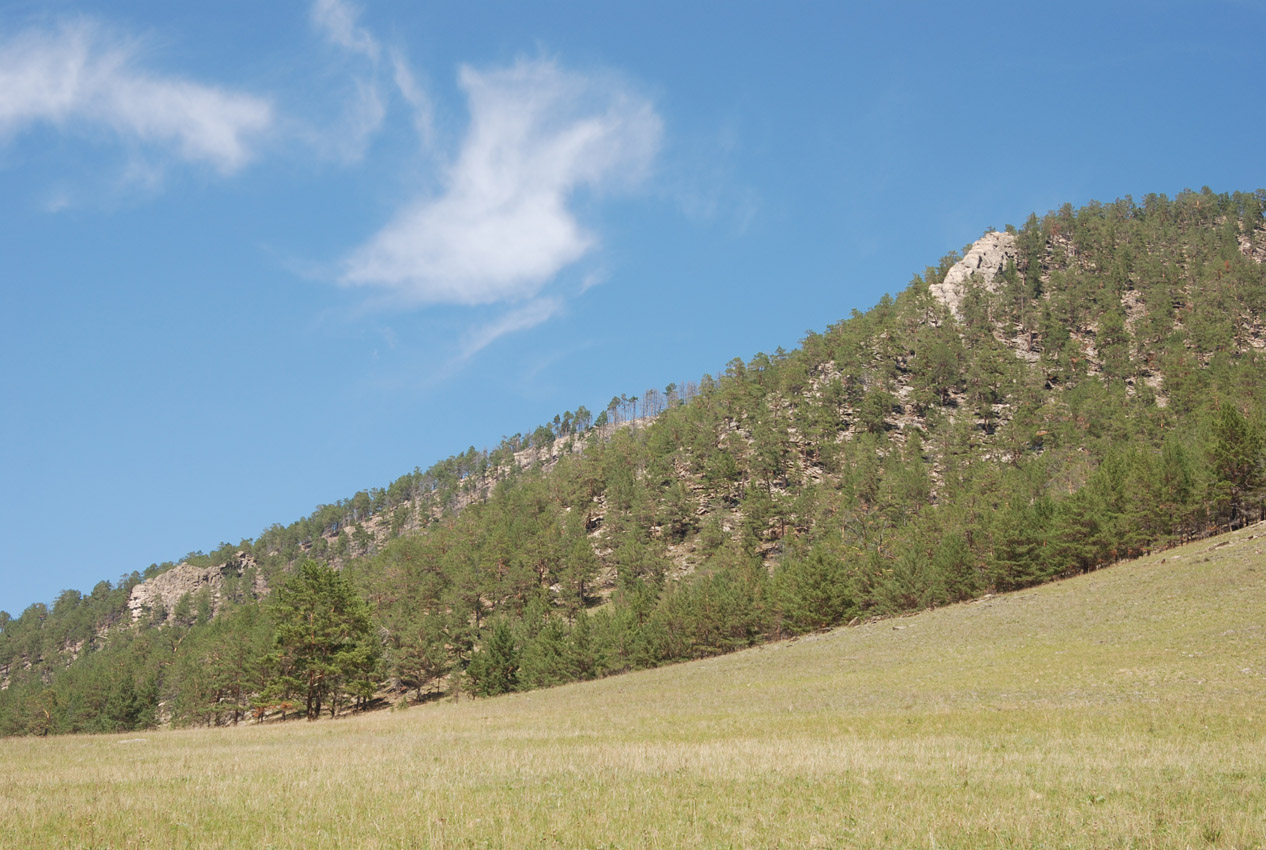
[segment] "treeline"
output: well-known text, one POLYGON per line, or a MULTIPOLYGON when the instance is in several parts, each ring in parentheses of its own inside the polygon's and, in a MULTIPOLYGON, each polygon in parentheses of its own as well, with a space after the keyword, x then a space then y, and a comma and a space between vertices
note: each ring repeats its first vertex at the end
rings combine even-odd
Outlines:
MULTIPOLYGON (((560 416, 548 434, 588 440, 584 452, 563 452, 549 471, 512 462, 522 437, 486 454, 471 450, 444 481, 452 489, 496 466, 499 484, 459 512, 439 512, 380 546, 348 550, 339 574, 366 604, 378 654, 323 700, 336 708, 366 702, 367 681, 408 691, 414 701, 457 690, 482 695, 588 678, 724 652, 773 638, 1023 587, 1262 518, 1264 491, 1266 271, 1265 193, 1219 195, 1206 190, 1055 211, 1014 231, 1019 256, 991 286, 971 285, 956 316, 929 291, 959 258, 953 253, 871 309, 805 338, 800 348, 737 361, 685 390, 618 397, 596 417, 560 416), (654 416, 645 429, 606 427, 654 416)), ((10 671, 11 686, 0 694, 0 732, 85 730, 86 715, 47 707, 72 704, 87 656, 114 657, 120 706, 132 695, 148 708, 134 715, 117 708, 100 715, 121 729, 169 715, 179 723, 229 722, 284 701, 277 683, 278 621, 268 605, 247 600, 211 621, 139 631, 118 628, 87 644, 67 670, 10 671), (216 680, 215 659, 238 659, 216 680), (150 645, 173 641, 169 655, 150 645)), ((59 645, 26 615, 0 629, 0 665, 59 645)), ((376 507, 369 499, 315 517, 304 531, 312 540, 376 507)), ((275 559, 312 553, 302 537, 262 544, 275 559)), ((398 492, 439 492, 438 476, 414 480, 398 492)))
MULTIPOLYGON (((690 464, 706 472, 721 455, 735 459, 730 489, 706 495, 656 474, 652 440, 675 423, 669 417, 644 433, 596 447, 555 478, 525 476, 486 505, 465 512, 429 536, 392 542, 378 555, 347 569, 380 617, 389 675, 422 698, 437 687, 459 687, 483 695, 601 676, 705 656, 851 621, 969 599, 985 592, 1020 588, 1262 517, 1262 410, 1252 424, 1234 403, 1198 411, 1189 428, 1154 445, 1119 445, 1097 460, 1043 462, 1042 450, 1014 465, 983 464, 966 472, 931 503, 932 473, 923 446, 891 452, 867 468, 860 457, 846 457, 851 479, 846 487, 776 482, 771 492, 760 453, 700 452, 690 464), (608 500, 597 557, 583 538, 593 491, 608 500), (586 592, 598 570, 614 570, 615 589, 595 611, 586 592), (694 568, 678 576, 677 556, 687 548, 694 568)), ((880 444, 862 436, 857 442, 874 456, 880 444)), ((674 461, 693 454, 679 443, 674 461)), ((721 402, 726 395, 722 381, 712 399, 721 402)))
MULTIPOLYGON (((270 576, 305 558, 338 564, 349 558, 369 555, 383 536, 389 539, 424 526, 490 488, 517 465, 516 456, 529 451, 553 448, 558 440, 582 440, 591 436, 607 437, 620 425, 653 418, 671 406, 684 403, 698 393, 698 383, 689 380, 681 384, 671 383, 662 390, 651 388, 640 393, 616 395, 596 417, 584 406, 558 414, 533 430, 504 437, 492 451, 473 448, 440 461, 424 471, 416 468, 383 487, 370 488, 332 504, 319 506, 310 514, 288 525, 273 524, 254 539, 223 543, 211 552, 191 551, 178 562, 203 567, 225 563, 246 552, 256 559, 270 576), (370 520, 385 517, 385 535, 370 531, 370 520)), ((174 567, 177 561, 166 561, 124 578, 146 580, 174 567)))

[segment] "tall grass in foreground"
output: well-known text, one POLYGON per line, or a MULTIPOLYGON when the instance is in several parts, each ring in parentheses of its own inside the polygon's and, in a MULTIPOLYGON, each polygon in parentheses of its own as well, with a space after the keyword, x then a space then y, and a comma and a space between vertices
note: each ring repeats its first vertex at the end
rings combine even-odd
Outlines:
POLYGON ((1266 525, 1072 580, 897 620, 882 621, 700 662, 491 700, 443 704, 334 722, 109 736, 0 740, 0 847, 420 847, 940 847, 1266 847, 1266 525))

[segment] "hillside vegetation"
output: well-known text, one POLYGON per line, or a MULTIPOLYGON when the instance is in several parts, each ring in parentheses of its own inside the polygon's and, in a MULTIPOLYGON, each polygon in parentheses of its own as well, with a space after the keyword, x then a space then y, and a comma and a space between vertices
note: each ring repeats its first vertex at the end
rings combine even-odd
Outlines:
POLYGON ((160 567, 0 619, 0 734, 137 729, 161 723, 220 724, 299 713, 333 715, 385 699, 423 701, 445 694, 495 695, 713 656, 779 638, 1031 586, 1258 520, 1263 507, 1266 351, 1266 193, 1219 195, 1207 190, 1053 211, 946 257, 870 310, 805 336, 799 349, 733 360, 720 375, 614 400, 595 417, 582 407, 488 452, 469 452, 211 554, 191 556, 186 575, 207 567, 207 582, 168 603, 144 590, 175 570, 160 567), (289 621, 304 615, 293 599, 340 612, 317 648, 286 638, 289 621))
POLYGON ((873 622, 683 665, 487 700, 462 700, 317 724, 299 723, 0 741, 0 843, 15 847, 197 848, 350 846, 370 848, 594 847, 1044 847, 1253 848, 1266 843, 1266 524, 1071 579, 901 618, 873 622))

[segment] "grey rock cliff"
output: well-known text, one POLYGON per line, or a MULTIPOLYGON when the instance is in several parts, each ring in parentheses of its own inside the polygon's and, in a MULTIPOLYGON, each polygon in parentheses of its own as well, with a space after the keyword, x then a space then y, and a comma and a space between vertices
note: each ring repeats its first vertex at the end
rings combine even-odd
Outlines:
MULTIPOLYGON (((225 578, 230 575, 241 575, 247 568, 255 565, 254 557, 240 552, 236 558, 220 565, 203 568, 184 563, 139 584, 133 588, 128 604, 134 622, 160 608, 169 614, 186 594, 195 593, 204 587, 209 588, 213 610, 219 610, 225 578)), ((266 586, 258 576, 252 591, 258 596, 267 591, 266 586)))
POLYGON ((963 258, 950 269, 941 283, 931 285, 928 290, 934 298, 944 304, 956 319, 962 319, 961 306, 967 286, 974 276, 988 291, 993 291, 996 279, 1005 269, 1008 262, 1017 258, 1016 237, 1010 233, 990 232, 974 243, 963 258))

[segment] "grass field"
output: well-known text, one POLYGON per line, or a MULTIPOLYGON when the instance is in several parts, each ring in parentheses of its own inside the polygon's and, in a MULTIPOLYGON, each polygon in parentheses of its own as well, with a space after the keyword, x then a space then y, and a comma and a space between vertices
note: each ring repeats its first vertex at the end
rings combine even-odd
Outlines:
POLYGON ((98 847, 421 848, 513 847, 1254 848, 1266 847, 1266 526, 1259 526, 1076 579, 906 618, 876 622, 711 660, 498 699, 433 705, 333 722, 0 742, 0 846, 17 848, 98 847))

